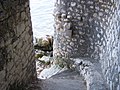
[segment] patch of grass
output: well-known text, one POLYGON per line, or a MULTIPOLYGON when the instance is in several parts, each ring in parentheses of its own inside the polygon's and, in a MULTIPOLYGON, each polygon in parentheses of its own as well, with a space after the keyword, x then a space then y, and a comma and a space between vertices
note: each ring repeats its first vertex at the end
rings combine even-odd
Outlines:
POLYGON ((62 68, 66 67, 70 69, 72 64, 70 58, 68 58, 56 57, 54 60, 56 65, 58 65, 62 68))

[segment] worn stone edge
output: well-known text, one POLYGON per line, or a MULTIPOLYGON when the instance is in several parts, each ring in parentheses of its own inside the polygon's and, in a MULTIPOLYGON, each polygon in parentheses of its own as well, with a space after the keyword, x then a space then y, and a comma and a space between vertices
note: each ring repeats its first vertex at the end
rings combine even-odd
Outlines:
POLYGON ((74 59, 77 72, 78 70, 79 72, 82 76, 83 76, 85 81, 86 81, 87 90, 109 90, 107 85, 104 80, 105 80, 102 74, 102 70, 100 70, 101 68, 100 63, 96 62, 94 63, 90 61, 88 61, 89 59, 88 60, 86 59, 87 60, 81 59, 77 59, 79 58, 75 59, 74 59))

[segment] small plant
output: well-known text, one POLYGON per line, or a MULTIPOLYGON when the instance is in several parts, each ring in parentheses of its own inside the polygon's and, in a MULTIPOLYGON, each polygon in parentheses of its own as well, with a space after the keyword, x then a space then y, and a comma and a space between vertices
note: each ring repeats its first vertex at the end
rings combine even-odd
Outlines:
POLYGON ((35 58, 38 58, 36 59, 41 58, 42 58, 43 54, 41 53, 37 54, 35 54, 35 58))
POLYGON ((70 69, 72 64, 70 58, 68 58, 56 57, 54 60, 54 62, 55 64, 60 66, 62 68, 66 67, 70 69))

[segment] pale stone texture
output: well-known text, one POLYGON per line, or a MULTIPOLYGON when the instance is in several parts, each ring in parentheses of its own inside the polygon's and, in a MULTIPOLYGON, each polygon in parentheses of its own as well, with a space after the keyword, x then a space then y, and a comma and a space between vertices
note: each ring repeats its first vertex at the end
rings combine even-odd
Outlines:
POLYGON ((94 61, 96 61, 101 64, 102 71, 106 82, 108 84, 109 90, 120 90, 120 0, 68 0, 59 0, 59 3, 57 2, 58 0, 56 2, 54 13, 55 17, 55 25, 54 50, 54 57, 68 57, 75 58, 84 57, 88 57, 94 59, 94 61), (68 23, 72 23, 69 30, 72 30, 71 36, 66 36, 66 32, 63 27, 66 19, 68 19, 68 23), (60 16, 64 13, 64 17, 60 16), (56 25, 61 26, 56 28, 56 25), (67 17, 70 16, 70 18, 67 17))
POLYGON ((24 86, 29 83, 34 79, 36 78, 36 74, 34 57, 33 40, 32 28, 31 21, 29 5, 29 1, 27 0, 14 0, 16 1, 10 0, 1 0, 0 3, 0 90, 18 90, 17 87, 20 90, 23 90, 24 86))
POLYGON ((76 69, 77 67, 77 72, 78 70, 83 77, 84 75, 84 78, 86 82, 87 90, 108 90, 108 88, 104 79, 100 65, 100 63, 96 62, 93 61, 95 60, 88 58, 76 58, 75 60, 74 58, 76 69))

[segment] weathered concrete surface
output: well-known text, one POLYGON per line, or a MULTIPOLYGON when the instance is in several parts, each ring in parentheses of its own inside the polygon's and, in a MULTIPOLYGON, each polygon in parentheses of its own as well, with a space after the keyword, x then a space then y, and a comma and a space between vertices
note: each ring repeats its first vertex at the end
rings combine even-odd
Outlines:
POLYGON ((27 89, 28 90, 87 90, 86 87, 86 85, 84 84, 86 84, 84 80, 83 81, 83 77, 80 76, 77 72, 73 71, 65 71, 61 73, 56 75, 49 79, 43 80, 38 81, 38 83, 33 85, 30 85, 32 86, 27 89))

